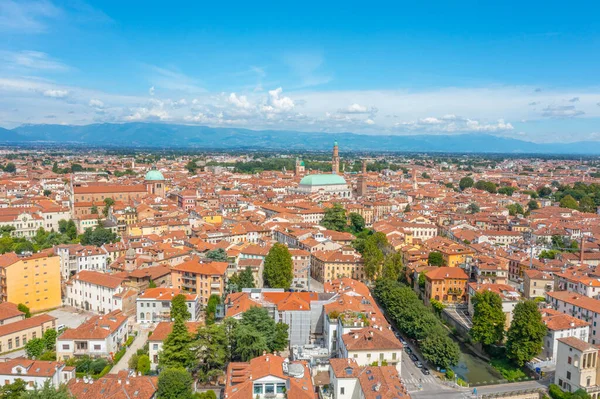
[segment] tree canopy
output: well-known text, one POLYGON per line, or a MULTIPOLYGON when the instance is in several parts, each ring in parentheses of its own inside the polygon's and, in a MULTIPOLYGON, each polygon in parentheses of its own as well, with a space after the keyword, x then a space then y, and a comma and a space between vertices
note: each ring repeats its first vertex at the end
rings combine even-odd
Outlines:
POLYGON ((460 190, 462 191, 468 188, 473 187, 474 184, 474 180, 470 177, 467 176, 462 178, 459 183, 460 190))
POLYGON ((504 331, 506 318, 502 308, 502 300, 498 294, 492 291, 485 291, 481 293, 477 292, 473 298, 474 306, 474 313, 472 319, 473 325, 470 332, 473 341, 481 343, 484 345, 490 345, 501 342, 504 336, 504 331))
POLYGON ((265 286, 272 288, 280 288, 289 289, 290 286, 293 280, 293 262, 288 247, 280 243, 275 243, 265 258, 263 272, 263 278, 265 286))
POLYGON ((347 220, 346 211, 339 203, 335 203, 332 207, 326 209, 323 218, 320 223, 324 227, 328 229, 342 232, 347 230, 348 225, 347 220))
POLYGON ((192 388, 193 380, 190 374, 185 369, 177 368, 167 368, 160 373, 158 380, 158 386, 157 395, 158 399, 192 399, 193 395, 192 388))
POLYGON ((428 258, 428 264, 431 266, 442 266, 444 265, 444 261, 442 253, 435 251, 433 251, 429 253, 428 258))
POLYGON ((227 262, 228 260, 227 254, 225 250, 221 248, 216 248, 218 249, 211 250, 206 252, 206 258, 216 261, 223 262, 227 262))
POLYGON ((507 334, 507 339, 506 346, 508 358, 513 360, 517 365, 522 366, 536 356, 542 351, 543 343, 543 339, 546 335, 547 329, 545 325, 542 321, 542 316, 538 309, 536 302, 529 300, 517 304, 514 309, 512 322, 507 334))

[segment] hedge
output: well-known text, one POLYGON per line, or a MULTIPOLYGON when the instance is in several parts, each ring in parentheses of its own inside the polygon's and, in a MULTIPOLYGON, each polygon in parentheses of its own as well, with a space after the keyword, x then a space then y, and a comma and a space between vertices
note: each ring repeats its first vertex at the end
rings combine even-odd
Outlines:
POLYGON ((125 346, 130 347, 133 342, 135 337, 132 335, 131 337, 130 335, 126 341, 125 346))
POLYGON ((114 363, 116 363, 125 355, 126 349, 124 346, 122 349, 117 352, 114 356, 114 363))

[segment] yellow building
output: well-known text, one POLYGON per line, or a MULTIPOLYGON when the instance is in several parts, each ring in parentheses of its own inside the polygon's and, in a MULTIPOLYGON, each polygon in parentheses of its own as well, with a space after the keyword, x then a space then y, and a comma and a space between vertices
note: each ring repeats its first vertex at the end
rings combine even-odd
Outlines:
POLYGON ((0 255, 0 297, 2 302, 23 303, 33 312, 37 312, 61 306, 60 265, 60 257, 55 255, 51 249, 28 256, 19 256, 14 253, 0 255))

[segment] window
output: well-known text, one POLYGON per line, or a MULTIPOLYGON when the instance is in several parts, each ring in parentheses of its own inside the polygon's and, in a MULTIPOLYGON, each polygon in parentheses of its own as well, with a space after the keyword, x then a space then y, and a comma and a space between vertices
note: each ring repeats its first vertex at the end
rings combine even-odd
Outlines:
POLYGON ((286 384, 284 383, 278 383, 276 387, 277 392, 278 394, 282 394, 285 393, 286 388, 286 384))
POLYGON ((265 385, 265 394, 273 394, 275 390, 275 387, 273 383, 268 383, 266 384, 265 385))
POLYGON ((571 378, 571 372, 569 371, 567 371, 566 376, 566 377, 569 381, 571 378))
POLYGON ((345 389, 346 388, 342 387, 340 389, 340 395, 344 395, 345 393, 345 389))
POLYGON ((254 384, 254 394, 259 394, 259 395, 263 393, 263 385, 261 384, 254 384))
POLYGON ((62 346, 63 350, 69 350, 69 345, 67 344, 63 344, 62 346))
POLYGON ((572 364, 572 359, 569 355, 567 362, 568 364, 572 364))
POLYGON ((13 348, 13 346, 12 339, 9 339, 8 342, 8 348, 9 350, 13 348))
POLYGON ((94 345, 94 350, 100 350, 101 349, 101 345, 94 345))
POLYGON ((20 345, 20 339, 21 338, 17 337, 15 339, 15 346, 18 348, 20 345))
POLYGON ((154 350, 158 350, 159 348, 159 344, 153 344, 153 348, 154 350))

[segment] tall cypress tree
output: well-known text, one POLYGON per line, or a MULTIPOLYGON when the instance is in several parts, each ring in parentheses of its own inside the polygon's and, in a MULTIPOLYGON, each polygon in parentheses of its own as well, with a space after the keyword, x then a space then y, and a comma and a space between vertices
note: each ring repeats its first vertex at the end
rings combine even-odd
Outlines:
POLYGON ((192 350, 192 345, 193 339, 187 328, 186 323, 181 316, 177 316, 173 324, 172 332, 169 334, 164 342, 162 350, 159 355, 159 368, 189 368, 193 366, 194 362, 194 354, 192 350))

